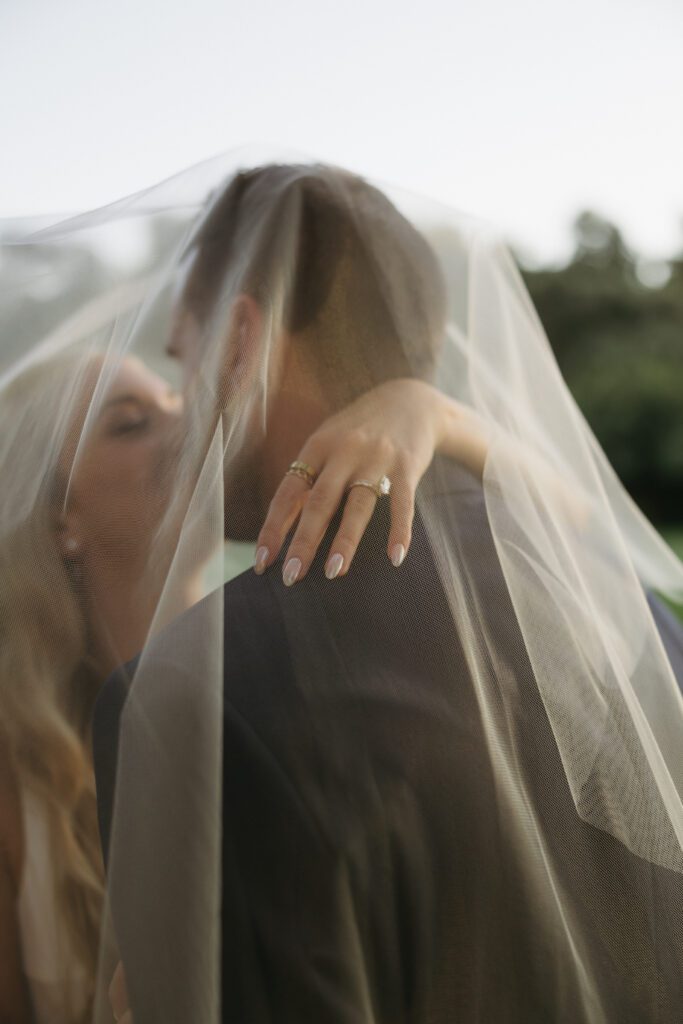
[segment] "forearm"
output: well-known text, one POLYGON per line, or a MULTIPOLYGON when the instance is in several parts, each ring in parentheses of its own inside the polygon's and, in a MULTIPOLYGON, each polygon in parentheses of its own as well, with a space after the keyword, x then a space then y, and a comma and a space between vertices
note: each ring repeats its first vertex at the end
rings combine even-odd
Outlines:
POLYGON ((480 417, 471 409, 459 402, 446 396, 439 392, 439 403, 437 408, 438 424, 436 435, 437 441, 436 452, 461 464, 481 480, 490 442, 489 435, 480 417))
MULTIPOLYGON (((436 451, 460 463, 472 472, 478 479, 482 479, 485 465, 494 437, 502 439, 504 435, 503 428, 486 422, 476 411, 457 401, 439 393, 439 403, 437 407, 438 424, 436 434, 437 442, 436 451)), ((584 525, 590 512, 589 502, 579 488, 571 488, 543 456, 518 439, 508 437, 508 452, 515 467, 548 496, 558 501, 560 506, 573 520, 577 526, 584 525)))

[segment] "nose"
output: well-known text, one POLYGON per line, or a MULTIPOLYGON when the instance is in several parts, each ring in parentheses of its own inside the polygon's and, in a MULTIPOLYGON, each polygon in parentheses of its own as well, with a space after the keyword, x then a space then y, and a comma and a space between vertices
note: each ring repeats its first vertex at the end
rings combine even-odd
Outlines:
POLYGON ((189 381, 195 374, 202 347, 202 329, 195 317, 189 310, 183 309, 176 312, 165 349, 167 355, 180 362, 185 380, 189 381))
POLYGON ((183 351, 183 335, 187 328, 187 324, 188 318, 186 309, 177 304, 172 311, 170 327, 165 348, 165 352, 169 357, 177 359, 182 359, 183 351))
POLYGON ((172 463, 182 449, 186 435, 185 416, 185 402, 181 393, 170 387, 160 399, 158 405, 160 414, 159 419, 158 439, 166 458, 172 463))
POLYGON ((160 404, 163 411, 169 416, 176 419, 182 415, 184 407, 184 399, 181 392, 172 388, 168 388, 160 400, 160 404))
POLYGON ((168 341, 165 347, 165 351, 166 355, 172 358, 178 359, 180 355, 177 338, 177 331, 171 331, 168 341))

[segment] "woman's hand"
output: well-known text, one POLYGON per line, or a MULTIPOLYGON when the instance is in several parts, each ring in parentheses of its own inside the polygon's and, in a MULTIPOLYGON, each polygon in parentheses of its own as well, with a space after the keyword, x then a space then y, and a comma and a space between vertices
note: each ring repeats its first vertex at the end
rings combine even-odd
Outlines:
MULTIPOLYGON (((486 451, 482 433, 469 410, 421 380, 403 379, 386 382, 361 396, 355 402, 326 420, 307 441, 297 458, 318 473, 313 487, 297 475, 286 475, 273 498, 258 539, 255 572, 261 573, 276 560, 285 538, 298 516, 299 522, 285 559, 283 578, 289 586, 306 575, 324 535, 351 482, 359 478, 374 482, 386 475, 391 481, 391 526, 386 551, 393 564, 399 567, 409 550, 416 489, 437 450, 457 459, 480 474, 486 451)), ((368 487, 353 487, 348 493, 341 523, 329 550, 325 570, 329 579, 346 574, 378 500, 368 487)))

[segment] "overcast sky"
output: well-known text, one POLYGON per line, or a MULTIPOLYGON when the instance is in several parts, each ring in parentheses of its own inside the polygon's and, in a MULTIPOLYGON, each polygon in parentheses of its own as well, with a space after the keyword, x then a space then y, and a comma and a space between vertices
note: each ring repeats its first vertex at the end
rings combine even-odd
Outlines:
POLYGON ((481 0, 334 0, 162 0, 120 0, 108 4, 82 0, 0 0, 0 216, 69 212, 94 207, 141 188, 220 151, 249 142, 274 142, 432 196, 499 225, 510 239, 538 258, 560 258, 567 252, 571 217, 580 207, 594 207, 617 220, 632 243, 654 259, 683 248, 683 0, 481 0))

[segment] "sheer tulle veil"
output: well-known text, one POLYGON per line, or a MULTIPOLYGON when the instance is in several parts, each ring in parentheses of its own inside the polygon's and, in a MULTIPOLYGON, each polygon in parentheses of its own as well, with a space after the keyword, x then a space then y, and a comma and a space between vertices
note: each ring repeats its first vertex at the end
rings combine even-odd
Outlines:
MULTIPOLYGON (((418 492, 417 503, 471 678, 495 785, 501 826, 529 893, 533 919, 562 992, 576 992, 572 1020, 613 1021, 602 962, 579 909, 584 900, 604 904, 606 924, 619 888, 580 892, 570 887, 537 790, 525 749, 536 715, 549 723, 577 816, 642 860, 677 876, 683 871, 683 700, 648 604, 648 590, 683 604, 683 566, 626 493, 568 390, 515 263, 502 241, 485 225, 424 197, 295 154, 249 148, 227 153, 117 202, 31 231, 5 224, 2 257, 5 285, 0 296, 0 547, 24 580, 21 611, 4 612, 0 628, 12 645, 44 598, 58 604, 57 568, 64 565, 87 638, 90 614, 107 630, 107 605, 93 579, 64 554, 49 563, 36 525, 66 514, 123 367, 135 356, 185 395, 182 419, 155 450, 152 481, 124 522, 139 557, 129 606, 140 609, 140 650, 120 650, 121 662, 136 658, 118 740, 116 791, 108 852, 94 1020, 110 1020, 106 992, 117 961, 124 955, 136 1021, 220 1021, 222 755, 225 583, 256 536, 249 468, 260 455, 278 375, 282 332, 326 338, 314 358, 345 400, 388 377, 420 376, 473 409, 487 432, 488 451, 481 483, 489 527, 534 684, 533 700, 501 661, 495 616, 483 608, 476 553, 453 538, 418 492), (262 311, 257 349, 248 373, 240 372, 233 326, 235 302, 248 293, 262 311), (182 351, 184 369, 167 351, 171 337, 182 351), (315 244, 334 248, 319 260, 315 244)), ((54 616, 42 634, 56 702, 68 706, 75 666, 61 655, 64 637, 54 616)), ((292 657, 305 696, 315 671, 316 651, 302 622, 292 657)), ((115 574, 119 553, 102 523, 103 571, 115 574)), ((329 659, 335 637, 315 634, 329 659)), ((105 499, 110 473, 103 461, 99 478, 105 499)), ((340 654, 338 683, 344 685, 344 660, 340 654)), ((683 941, 679 925, 667 941, 683 941)))

